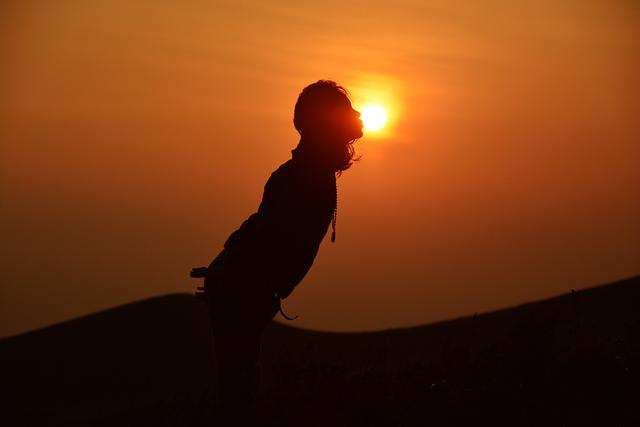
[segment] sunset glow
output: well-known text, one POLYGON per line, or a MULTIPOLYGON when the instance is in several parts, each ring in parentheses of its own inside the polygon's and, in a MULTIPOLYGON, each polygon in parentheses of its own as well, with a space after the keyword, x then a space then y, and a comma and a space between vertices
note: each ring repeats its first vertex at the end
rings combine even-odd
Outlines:
POLYGON ((363 122, 365 129, 371 131, 377 131, 383 128, 387 121, 387 115, 384 109, 377 105, 367 105, 361 112, 361 118, 363 122))
MULTIPOLYGON (((347 91, 352 108, 362 113, 363 136, 359 121, 344 123, 359 137, 354 149, 359 159, 338 180, 337 242, 330 243, 331 226, 311 271, 286 302, 285 312, 301 315, 294 326, 329 331, 365 331, 418 325, 494 310, 640 274, 640 122, 638 115, 640 52, 640 2, 603 0, 488 2, 434 0, 386 2, 303 2, 290 0, 225 2, 101 1, 28 2, 11 0, 2 2, 0 99, 0 188, 2 235, 0 281, 0 338, 151 296, 193 291, 190 267, 208 265, 234 230, 258 208, 267 178, 290 158, 301 137, 293 123, 295 103, 304 87, 321 79, 333 80, 347 91)), ((293 226, 282 232, 294 238, 299 231, 293 226)), ((292 203, 306 213, 314 209, 292 203)))

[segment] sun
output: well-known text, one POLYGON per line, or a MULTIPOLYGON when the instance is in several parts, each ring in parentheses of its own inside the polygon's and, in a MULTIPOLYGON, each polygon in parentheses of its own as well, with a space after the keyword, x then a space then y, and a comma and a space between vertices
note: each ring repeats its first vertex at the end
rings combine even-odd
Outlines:
POLYGON ((387 115, 384 109, 377 105, 368 105, 362 109, 361 114, 361 118, 365 129, 371 131, 377 131, 383 128, 387 121, 387 115))

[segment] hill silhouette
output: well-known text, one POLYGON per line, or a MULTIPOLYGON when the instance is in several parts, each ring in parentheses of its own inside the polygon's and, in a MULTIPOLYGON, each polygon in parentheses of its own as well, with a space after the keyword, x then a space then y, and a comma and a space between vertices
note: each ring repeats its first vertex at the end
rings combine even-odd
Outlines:
MULTIPOLYGON (((639 396, 640 373, 640 276, 613 283, 499 311, 422 326, 365 333, 336 333, 305 330, 273 322, 265 333, 262 358, 264 378, 262 411, 267 425, 326 426, 503 425, 640 425, 639 396)), ((140 425, 186 426, 213 425, 215 373, 212 369, 213 345, 204 304, 191 295, 175 294, 132 303, 0 341, 0 397, 3 403, 1 425, 127 426, 140 425)))

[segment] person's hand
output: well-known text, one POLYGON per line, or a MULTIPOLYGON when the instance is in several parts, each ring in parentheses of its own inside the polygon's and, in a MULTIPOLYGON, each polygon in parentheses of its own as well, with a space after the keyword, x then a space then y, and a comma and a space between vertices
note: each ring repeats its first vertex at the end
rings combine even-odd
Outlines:
POLYGON ((191 269, 190 277, 195 278, 201 278, 206 277, 206 276, 208 269, 207 267, 196 267, 191 269))
POLYGON ((195 278, 205 278, 205 284, 202 286, 197 286, 196 289, 195 296, 201 298, 206 299, 207 295, 206 294, 206 280, 207 274, 209 270, 207 267, 197 267, 191 269, 190 277, 195 278))

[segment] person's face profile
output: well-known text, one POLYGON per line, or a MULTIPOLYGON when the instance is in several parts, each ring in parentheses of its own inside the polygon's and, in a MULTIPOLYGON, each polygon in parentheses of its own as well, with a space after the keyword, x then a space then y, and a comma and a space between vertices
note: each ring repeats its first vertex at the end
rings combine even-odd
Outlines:
POLYGON ((330 129, 332 134, 338 139, 345 142, 357 139, 363 136, 363 123, 360 117, 361 113, 353 108, 348 98, 344 97, 344 98, 332 105, 328 114, 328 129, 330 129))

